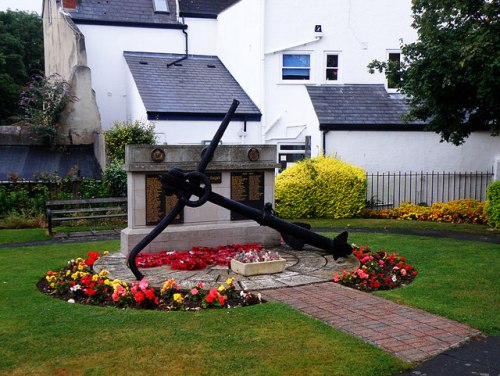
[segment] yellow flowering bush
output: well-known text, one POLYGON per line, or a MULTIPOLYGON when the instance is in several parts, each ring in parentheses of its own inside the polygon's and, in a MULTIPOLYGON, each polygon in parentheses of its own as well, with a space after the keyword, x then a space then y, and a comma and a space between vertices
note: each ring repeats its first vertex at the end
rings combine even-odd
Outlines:
POLYGON ((492 227, 496 228, 500 228, 500 180, 490 184, 487 188, 487 198, 485 206, 485 214, 487 218, 488 224, 492 227))
POLYGON ((409 202, 402 203, 399 207, 393 209, 375 210, 365 210, 365 217, 372 218, 383 218, 403 220, 431 221, 435 222, 460 223, 483 224, 487 222, 484 210, 485 203, 472 199, 464 199, 460 200, 456 200, 445 203, 433 203, 430 207, 412 204, 409 202))
POLYGON ((329 157, 320 156, 312 159, 306 159, 288 168, 276 177, 275 190, 275 211, 279 216, 287 218, 348 218, 360 214, 365 205, 366 183, 366 175, 363 169, 329 157))

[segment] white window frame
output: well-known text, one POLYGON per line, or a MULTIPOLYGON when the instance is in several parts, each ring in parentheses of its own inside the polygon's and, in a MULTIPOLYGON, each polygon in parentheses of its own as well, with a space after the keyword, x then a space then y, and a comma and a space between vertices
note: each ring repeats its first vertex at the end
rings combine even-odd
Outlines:
MULTIPOLYGON (((399 54, 400 56, 400 63, 402 60, 403 56, 400 49, 390 49, 386 50, 386 61, 389 61, 389 58, 390 54, 399 54)), ((391 88, 389 87, 389 83, 387 78, 385 78, 385 82, 384 84, 387 92, 392 93, 397 93, 399 89, 395 88, 391 88)))
POLYGON ((168 0, 152 0, 153 2, 153 6, 155 14, 156 13, 170 13, 170 11, 169 7, 168 0), (164 4, 164 8, 163 6, 164 4))
POLYGON ((289 51, 283 52, 280 56, 280 82, 285 83, 298 84, 311 83, 313 79, 313 55, 311 51, 289 51), (309 79, 283 79, 283 70, 288 68, 289 69, 308 69, 303 67, 284 67, 283 65, 284 55, 305 55, 309 56, 309 79))
POLYGON ((329 84, 337 84, 341 83, 343 75, 341 70, 342 58, 342 52, 340 51, 324 51, 323 65, 322 70, 322 78, 324 83, 329 84), (327 63, 328 55, 336 55, 337 57, 337 80, 328 80, 326 77, 326 72, 328 68, 327 63))

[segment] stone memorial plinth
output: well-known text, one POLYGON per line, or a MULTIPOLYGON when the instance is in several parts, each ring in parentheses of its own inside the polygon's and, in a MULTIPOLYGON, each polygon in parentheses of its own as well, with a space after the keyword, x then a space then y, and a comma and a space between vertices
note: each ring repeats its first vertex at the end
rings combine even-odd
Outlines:
MULTIPOLYGON (((176 202, 176 197, 163 195, 160 178, 161 174, 175 167, 187 172, 196 170, 204 145, 127 145, 125 167, 127 172, 128 194, 128 227, 121 232, 121 251, 127 256, 139 241, 143 239, 170 210, 176 202)), ((280 245, 280 234, 273 229, 263 226, 236 213, 208 202, 200 207, 192 208, 186 206, 177 218, 152 242, 142 251, 152 253, 165 250, 184 250, 196 246, 214 247, 218 245, 254 243, 259 243, 269 246, 280 245)), ((276 156, 276 145, 220 145, 216 150, 213 160, 209 163, 206 174, 210 179, 213 192, 259 209, 267 202, 274 203, 274 188, 275 168, 279 167, 275 160, 276 156)))

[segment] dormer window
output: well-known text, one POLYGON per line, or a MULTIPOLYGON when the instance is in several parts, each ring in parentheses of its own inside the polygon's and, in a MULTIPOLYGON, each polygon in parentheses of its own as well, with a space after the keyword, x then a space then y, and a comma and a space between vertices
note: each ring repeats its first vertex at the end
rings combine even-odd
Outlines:
POLYGON ((167 13, 169 12, 168 1, 169 0, 153 0, 154 12, 161 13, 167 13))

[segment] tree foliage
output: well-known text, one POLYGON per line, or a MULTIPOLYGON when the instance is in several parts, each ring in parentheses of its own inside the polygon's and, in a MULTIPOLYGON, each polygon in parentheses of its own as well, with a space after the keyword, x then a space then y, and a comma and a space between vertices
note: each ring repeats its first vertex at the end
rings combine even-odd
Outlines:
POLYGON ((0 125, 5 124, 12 123, 18 114, 18 108, 19 94, 22 87, 29 79, 31 75, 43 71, 43 33, 42 20, 37 14, 33 13, 8 10, 4 12, 0 12, 0 125))
POLYGON ((500 115, 500 29, 499 24, 500 4, 499 0, 412 0, 413 27, 417 29, 419 37, 417 42, 401 46, 404 59, 399 66, 390 62, 373 61, 368 67, 372 73, 376 69, 385 73, 408 98, 410 106, 408 120, 420 119, 428 122, 428 129, 439 133, 443 140, 457 145, 462 144, 472 131, 488 130, 493 135, 500 135, 499 119, 500 115))

